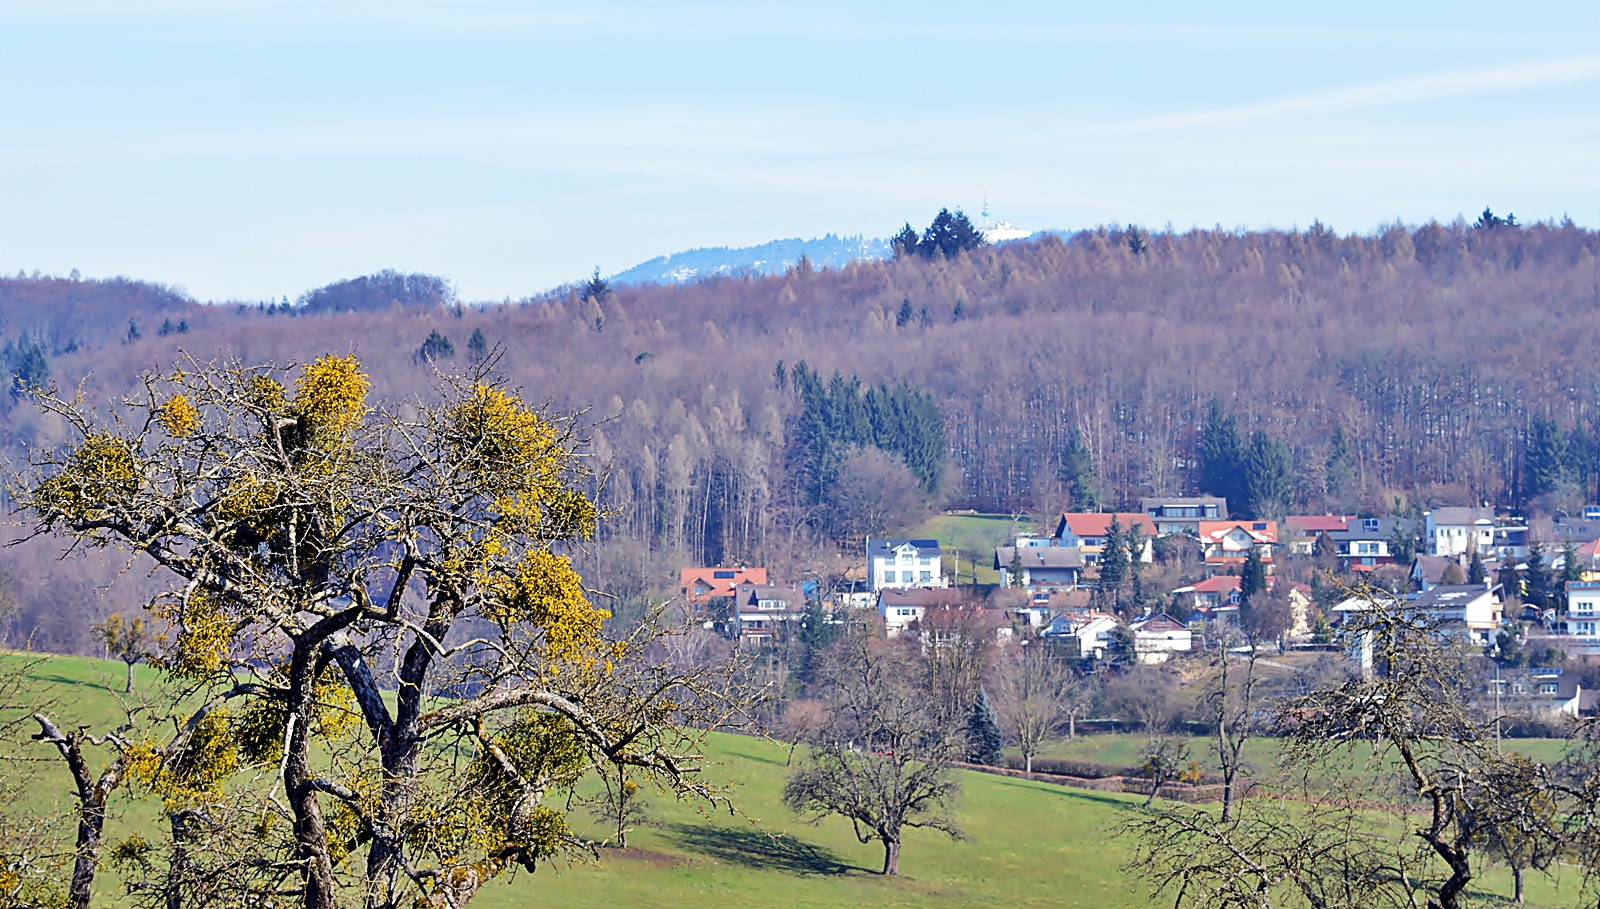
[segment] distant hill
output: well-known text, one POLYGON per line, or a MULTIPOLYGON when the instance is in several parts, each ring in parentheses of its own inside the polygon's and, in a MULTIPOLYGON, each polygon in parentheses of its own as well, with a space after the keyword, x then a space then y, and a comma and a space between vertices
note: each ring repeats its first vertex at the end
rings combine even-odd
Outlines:
POLYGON ((804 241, 798 238, 777 240, 756 246, 741 248, 720 247, 695 249, 655 258, 611 276, 609 280, 616 284, 684 284, 707 276, 748 274, 756 276, 779 274, 796 264, 803 253, 814 266, 840 267, 854 260, 875 260, 887 257, 889 250, 887 240, 874 238, 828 236, 804 241))
POLYGON ((298 301, 299 311, 304 314, 322 314, 381 311, 393 308, 427 308, 453 304, 456 300, 455 292, 447 280, 426 274, 402 274, 393 270, 385 270, 375 274, 330 284, 302 295, 298 301))

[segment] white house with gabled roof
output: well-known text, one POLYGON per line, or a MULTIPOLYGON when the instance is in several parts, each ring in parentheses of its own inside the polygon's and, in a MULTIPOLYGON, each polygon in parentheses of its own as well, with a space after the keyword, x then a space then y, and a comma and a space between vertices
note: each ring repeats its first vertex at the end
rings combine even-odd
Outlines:
POLYGON ((942 570, 942 550, 938 541, 930 539, 869 539, 867 543, 869 582, 872 590, 930 588, 946 588, 949 583, 942 570))

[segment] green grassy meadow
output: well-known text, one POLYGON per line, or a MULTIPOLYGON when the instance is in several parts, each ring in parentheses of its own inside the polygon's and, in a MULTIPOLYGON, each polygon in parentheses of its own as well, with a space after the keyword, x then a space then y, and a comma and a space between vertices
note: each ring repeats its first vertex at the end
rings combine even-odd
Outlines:
MULTIPOLYGON (((1143 802, 1139 796, 1084 791, 982 773, 961 772, 963 790, 955 813, 966 837, 958 843, 938 833, 908 832, 899 879, 880 876, 881 848, 857 842, 846 823, 833 818, 815 826, 803 823, 780 804, 788 750, 781 744, 743 736, 717 735, 710 740, 708 774, 729 787, 738 812, 704 812, 660 793, 647 793, 649 824, 630 833, 628 850, 603 850, 598 861, 578 861, 507 877, 486 887, 472 905, 492 909, 540 905, 618 909, 731 905, 866 909, 872 907, 1131 907, 1150 903, 1144 887, 1121 872, 1128 848, 1114 836, 1117 826, 1143 802)), ((28 706, 42 702, 58 721, 103 729, 121 720, 122 663, 70 657, 48 657, 31 664, 28 706)), ((1089 736, 1053 747, 1053 755, 1116 763, 1131 763, 1142 743, 1139 736, 1089 736)), ((23 742, 25 755, 45 758, 46 784, 32 788, 28 809, 71 808, 66 774, 47 747, 23 742)), ((109 841, 155 829, 156 807, 123 796, 106 828, 109 841)), ((1558 892, 1546 878, 1530 876, 1528 897, 1533 905, 1567 905, 1576 902, 1576 891, 1558 892)), ((1489 870, 1480 895, 1496 900, 1511 889, 1507 872, 1489 870)), ((100 906, 122 905, 119 883, 109 869, 100 876, 100 906)), ((579 831, 599 839, 607 832, 585 815, 573 817, 579 831)), ((139 667, 140 689, 160 683, 155 670, 139 667)), ((1272 743, 1263 739, 1253 756, 1270 762, 1272 743)), ((1202 758, 1205 741, 1194 741, 1195 754, 1202 758)))
POLYGON ((999 584, 999 573, 993 566, 995 546, 1008 545, 1013 534, 1036 530, 1030 517, 1024 516, 1014 524, 1010 515, 988 514, 941 514, 930 519, 907 535, 912 538, 937 539, 945 552, 944 568, 948 575, 955 571, 954 554, 960 552, 960 578, 962 583, 972 583, 976 568, 976 583, 986 585, 999 584))

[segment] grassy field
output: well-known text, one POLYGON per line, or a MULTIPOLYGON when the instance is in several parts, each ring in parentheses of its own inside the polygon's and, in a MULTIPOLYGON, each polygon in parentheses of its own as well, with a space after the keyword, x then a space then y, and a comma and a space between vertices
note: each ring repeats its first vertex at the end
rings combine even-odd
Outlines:
MULTIPOLYGON (((730 785, 739 814, 704 813, 659 794, 652 796, 648 825, 630 834, 628 851, 605 850, 598 862, 571 863, 498 881, 485 888, 472 906, 506 909, 534 904, 613 909, 698 907, 720 905, 866 909, 870 907, 1130 907, 1150 904, 1142 885, 1121 872, 1127 846, 1115 838, 1116 827, 1143 801, 1135 796, 1092 792, 985 774, 961 773, 963 789, 956 814, 966 837, 957 843, 939 834, 911 831, 906 838, 900 879, 881 877, 881 848, 857 843, 847 824, 833 819, 816 826, 802 823, 780 804, 787 752, 784 746, 758 739, 723 734, 711 740, 709 775, 730 785)), ((34 693, 61 721, 101 726, 120 717, 121 663, 54 656, 33 667, 34 693)), ((1130 763, 1141 744, 1139 736, 1090 736, 1052 748, 1053 754, 1114 763, 1130 763)), ((122 800, 107 827, 111 841, 154 826, 154 806, 122 800)), ((51 763, 49 784, 35 788, 30 807, 69 806, 65 772, 51 763)), ((1528 895, 1534 906, 1574 903, 1576 892, 1558 893, 1547 879, 1532 877, 1528 895)), ((1485 897, 1509 892, 1509 875, 1493 869, 1483 879, 1485 897)), ((116 879, 103 873, 98 905, 121 906, 116 879)), ((140 667, 140 687, 158 684, 155 671, 140 667)), ((1259 756, 1269 760, 1271 743, 1263 741, 1259 756)), ((605 831, 580 825, 580 830, 599 838, 605 831)))
POLYGON ((960 576, 962 583, 971 583, 975 567, 977 584, 995 585, 999 583, 999 572, 992 567, 995 546, 1008 545, 1013 534, 1037 530, 1027 515, 1014 524, 1010 515, 978 514, 942 514, 929 520, 907 536, 915 538, 931 538, 939 541, 945 553, 944 566, 946 572, 951 574, 955 571, 954 556, 958 550, 960 555, 960 576))

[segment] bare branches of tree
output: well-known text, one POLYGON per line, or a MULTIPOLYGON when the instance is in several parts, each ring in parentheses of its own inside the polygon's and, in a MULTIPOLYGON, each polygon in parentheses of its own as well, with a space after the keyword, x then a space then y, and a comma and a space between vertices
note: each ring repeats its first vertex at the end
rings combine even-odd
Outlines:
POLYGON ((810 742, 804 766, 790 776, 784 795, 786 805, 814 821, 833 815, 848 818, 860 843, 880 842, 884 849, 884 875, 897 875, 904 830, 915 828, 935 829, 959 839, 961 834, 948 810, 959 789, 948 765, 960 757, 964 744, 960 726, 931 708, 928 690, 919 685, 905 654, 867 631, 849 634, 834 645, 825 662, 821 687, 825 699, 824 716, 810 730, 810 742))

